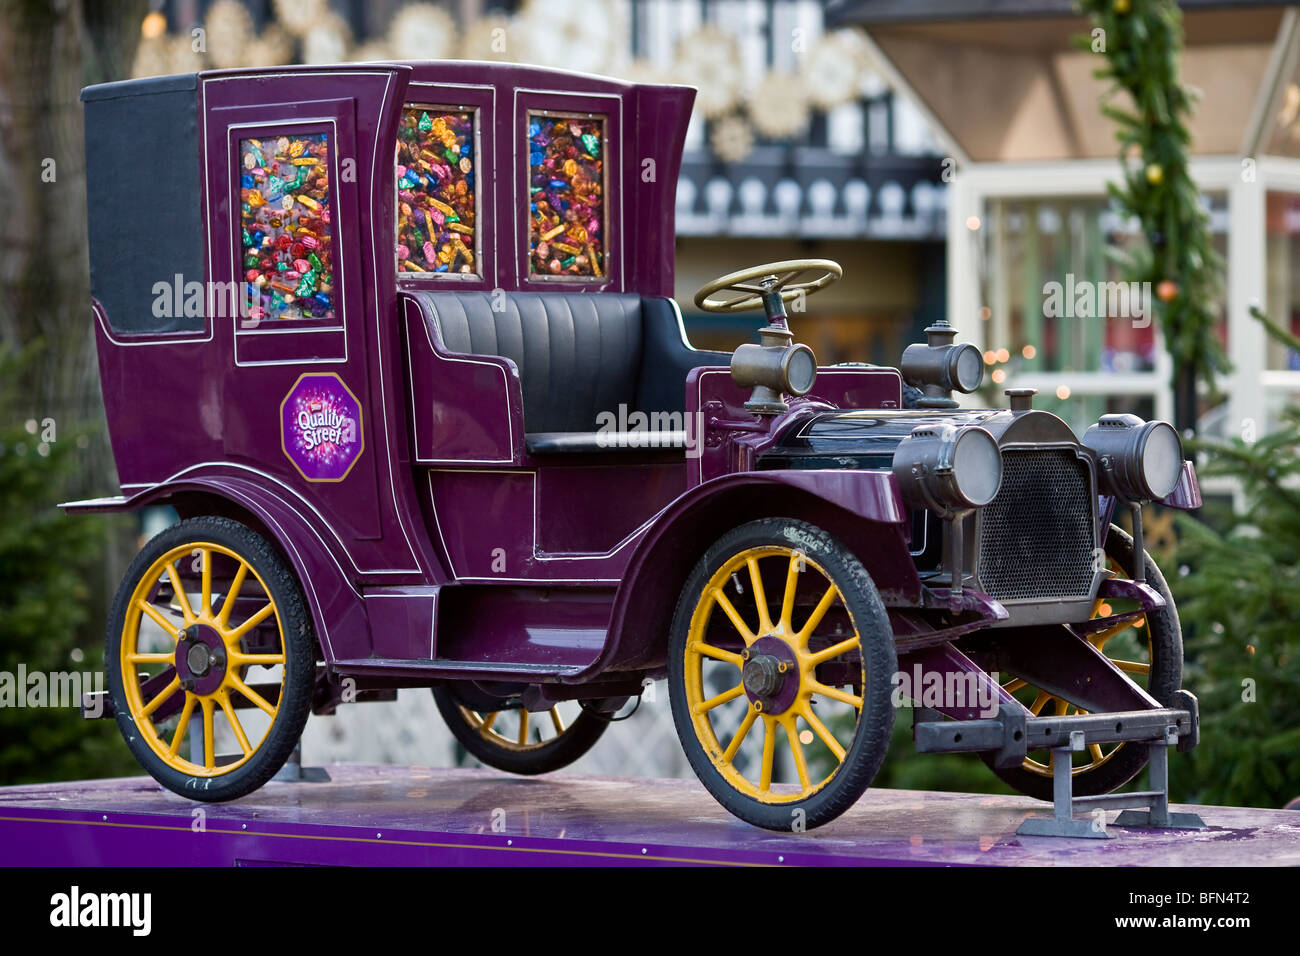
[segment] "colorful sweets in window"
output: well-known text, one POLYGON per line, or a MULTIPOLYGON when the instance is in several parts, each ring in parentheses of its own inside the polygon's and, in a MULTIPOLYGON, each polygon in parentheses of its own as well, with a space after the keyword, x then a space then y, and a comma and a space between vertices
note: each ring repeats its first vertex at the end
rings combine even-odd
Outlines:
POLYGON ((602 277, 604 273, 604 229, 603 118, 582 119, 532 114, 528 116, 530 211, 529 247, 530 275, 574 277, 602 277))
POLYGON ((397 249, 398 272, 409 274, 476 274, 475 243, 475 172, 473 166, 473 113, 410 107, 404 110, 398 138, 397 161, 398 218, 397 249))
POLYGON ((329 145, 326 133, 245 139, 240 141, 240 186, 243 278, 250 288, 250 320, 334 319, 334 281, 329 182, 329 145))

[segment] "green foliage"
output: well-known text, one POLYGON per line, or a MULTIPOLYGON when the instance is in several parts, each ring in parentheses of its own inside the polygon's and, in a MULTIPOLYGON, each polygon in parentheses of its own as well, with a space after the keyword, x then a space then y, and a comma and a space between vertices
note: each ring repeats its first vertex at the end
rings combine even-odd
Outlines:
MULTIPOLYGON (((1189 518, 1183 519, 1179 556, 1191 572, 1175 583, 1190 664, 1184 682, 1201 700, 1202 743, 1194 753, 1196 780, 1194 798, 1200 802, 1279 807, 1300 794, 1300 586, 1300 408, 1292 406, 1284 414, 1279 428, 1254 443, 1198 441, 1195 449, 1206 454, 1201 476, 1228 476, 1239 481, 1245 497, 1245 510, 1220 516, 1216 527, 1189 518)), ((1297 349, 1300 343, 1262 315, 1257 315, 1275 336, 1297 349)))
POLYGON ((1222 260, 1211 243, 1207 216, 1188 170, 1189 132, 1184 122, 1193 109, 1195 94, 1179 80, 1179 56, 1182 46, 1182 17, 1174 0, 1079 0, 1078 7, 1104 35, 1079 37, 1080 47, 1090 50, 1104 40, 1104 65, 1093 73, 1112 84, 1103 101, 1102 112, 1115 123, 1124 183, 1110 184, 1109 191, 1123 212, 1138 219, 1146 242, 1131 251, 1111 251, 1129 281, 1146 282, 1159 294, 1161 282, 1173 282, 1177 291, 1167 302, 1158 296, 1155 304, 1173 361, 1175 381, 1204 381, 1213 388, 1215 374, 1229 370, 1229 363, 1215 332, 1222 260))
MULTIPOLYGON (((54 507, 78 467, 81 437, 61 425, 13 415, 13 396, 0 397, 0 521, 0 670, 15 680, 21 665, 28 672, 103 673, 102 621, 89 619, 90 585, 102 560, 109 525, 100 518, 66 516, 54 507)), ((76 708, 2 706, 0 710, 0 785, 42 780, 70 779, 129 772, 134 766, 111 721, 85 722, 76 708)), ((17 359, 0 355, 0 382, 10 382, 17 359)))

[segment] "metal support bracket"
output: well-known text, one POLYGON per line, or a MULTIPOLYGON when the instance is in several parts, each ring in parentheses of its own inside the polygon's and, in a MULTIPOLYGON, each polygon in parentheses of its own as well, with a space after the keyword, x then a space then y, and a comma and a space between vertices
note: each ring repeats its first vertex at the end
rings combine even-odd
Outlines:
POLYGON ((1053 748, 1053 816, 1032 816, 1023 822, 1016 832, 1021 835, 1065 837, 1093 839, 1112 839, 1116 836, 1106 828, 1104 812, 1109 809, 1124 809, 1115 822, 1115 826, 1188 829, 1205 829, 1205 823, 1196 813, 1170 812, 1168 801, 1168 747, 1178 745, 1179 735, 1171 725, 1160 738, 1148 742, 1150 790, 1087 797, 1074 797, 1072 791, 1072 752, 1084 750, 1089 745, 1083 730, 1070 731, 1068 745, 1053 748), (1079 810, 1090 815, 1082 818, 1075 815, 1079 810))

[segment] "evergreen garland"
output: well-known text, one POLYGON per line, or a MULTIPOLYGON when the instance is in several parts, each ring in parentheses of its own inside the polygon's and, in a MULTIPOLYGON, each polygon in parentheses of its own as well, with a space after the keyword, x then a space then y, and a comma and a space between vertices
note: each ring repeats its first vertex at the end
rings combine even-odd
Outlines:
POLYGON ((1197 382, 1205 382, 1215 393, 1215 375, 1229 370, 1229 363, 1216 334, 1216 304, 1223 261, 1212 246, 1207 216, 1188 170, 1189 131, 1184 121, 1191 112, 1196 94, 1179 80, 1179 56, 1183 42, 1181 14, 1174 0, 1077 0, 1078 7, 1102 33, 1078 38, 1082 48, 1105 56, 1105 64, 1093 74, 1112 83, 1103 98, 1102 113, 1116 123, 1124 183, 1108 183, 1108 191, 1125 213, 1138 219, 1146 242, 1130 251, 1108 250, 1128 281, 1149 283, 1172 362, 1179 430, 1195 429, 1197 382), (1118 94, 1127 94, 1128 105, 1116 104, 1118 94))

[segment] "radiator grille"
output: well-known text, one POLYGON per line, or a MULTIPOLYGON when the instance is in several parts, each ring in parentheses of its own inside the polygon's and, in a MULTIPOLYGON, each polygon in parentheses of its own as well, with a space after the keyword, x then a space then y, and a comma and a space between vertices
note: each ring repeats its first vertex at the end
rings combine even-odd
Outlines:
POLYGON ((1067 449, 1007 450, 1003 455, 1003 477, 998 496, 980 512, 978 572, 982 588, 996 599, 1007 601, 1054 597, 1085 597, 1089 593, 1093 576, 1095 504, 1087 465, 1067 449))

